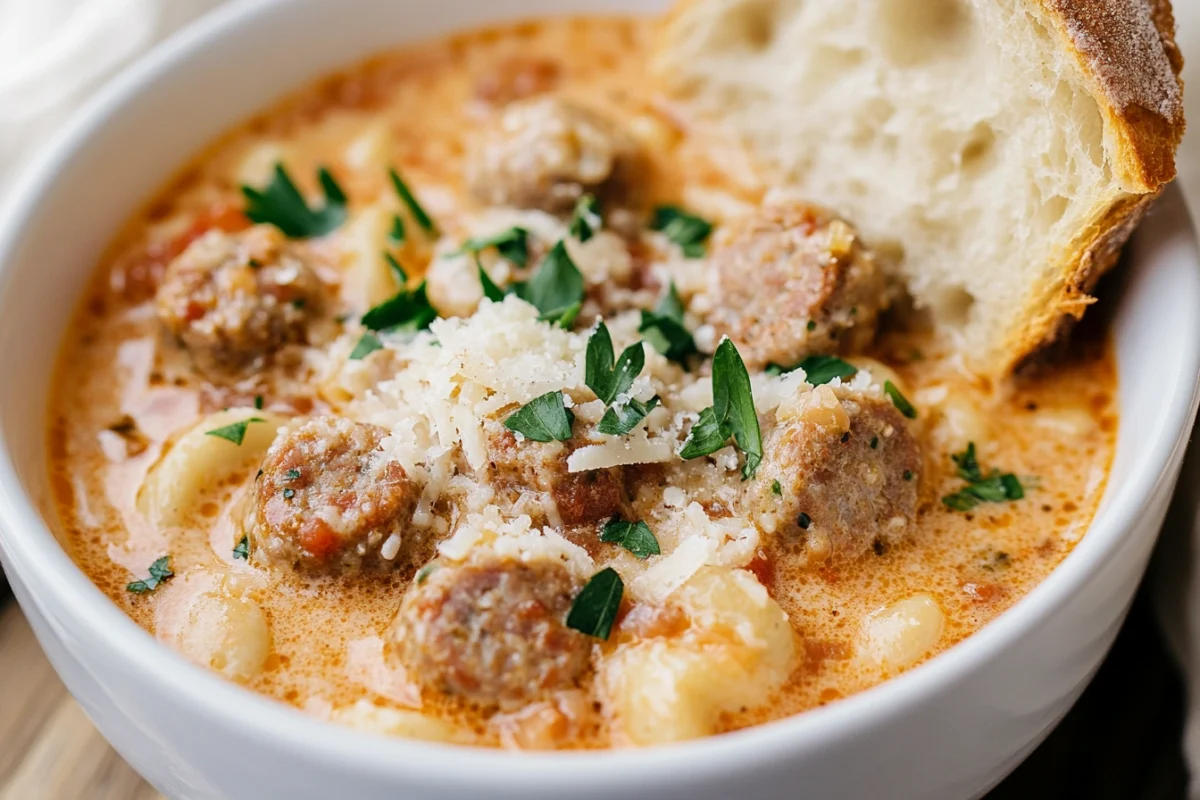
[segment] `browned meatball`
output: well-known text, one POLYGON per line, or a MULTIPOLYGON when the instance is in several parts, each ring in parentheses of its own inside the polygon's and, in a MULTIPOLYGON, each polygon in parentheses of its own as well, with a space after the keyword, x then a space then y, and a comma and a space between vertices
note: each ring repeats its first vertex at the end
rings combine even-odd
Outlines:
POLYGON ((771 202, 754 214, 733 222, 719 233, 712 257, 721 299, 721 309, 712 316, 715 327, 735 341, 744 360, 753 369, 772 363, 789 366, 808 355, 855 351, 867 345, 874 336, 877 318, 887 301, 885 277, 872 252, 863 246, 854 229, 822 208, 798 202, 771 202))
POLYGON ((745 501, 751 514, 774 513, 780 521, 776 535, 780 543, 803 542, 810 558, 820 561, 828 557, 853 559, 875 546, 887 546, 906 538, 915 522, 922 457, 919 443, 902 415, 886 397, 863 394, 845 387, 835 388, 824 386, 817 389, 833 407, 811 407, 794 419, 778 423, 766 436, 763 463, 746 490, 745 501), (840 412, 830 398, 830 393, 840 401, 840 412))
POLYGON ((541 209, 550 212, 566 212, 572 209, 581 196, 589 192, 601 193, 619 184, 635 149, 630 140, 607 118, 592 110, 561 98, 551 96, 518 101, 507 106, 482 133, 469 155, 466 166, 466 178, 472 195, 482 204, 541 209))
POLYGON ((201 369, 210 370, 240 370, 259 365, 282 344, 305 341, 307 320, 320 303, 322 284, 304 257, 301 245, 290 243, 274 226, 259 225, 234 234, 214 230, 200 237, 168 265, 157 295, 158 316, 168 331, 189 351, 201 369))
POLYGON ((352 571, 361 569, 411 566, 427 558, 429 545, 406 529, 421 491, 397 462, 385 458, 379 447, 387 432, 379 427, 334 417, 317 417, 286 433, 271 446, 255 484, 249 526, 256 558, 311 571, 352 571), (398 536, 400 547, 387 541, 398 536))
POLYGON ((565 620, 579 588, 564 565, 551 561, 525 562, 494 558, 470 565, 435 565, 424 581, 417 580, 408 590, 392 630, 392 645, 414 678, 429 687, 486 707, 513 707, 532 702, 550 691, 571 687, 588 666, 591 646, 587 636, 565 626, 565 620))
POLYGON ((570 473, 566 463, 572 451, 586 443, 574 441, 541 443, 527 440, 518 443, 513 432, 504 427, 502 419, 485 422, 489 462, 488 480, 503 500, 514 504, 524 492, 538 492, 547 494, 554 504, 562 524, 566 526, 588 525, 607 520, 621 511, 624 496, 622 467, 570 473))

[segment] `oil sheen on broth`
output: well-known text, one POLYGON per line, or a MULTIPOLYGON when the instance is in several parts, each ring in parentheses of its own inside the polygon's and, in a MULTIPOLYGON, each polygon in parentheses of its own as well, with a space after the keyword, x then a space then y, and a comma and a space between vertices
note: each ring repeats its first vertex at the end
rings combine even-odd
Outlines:
POLYGON ((994 619, 1052 571, 1087 529, 1104 487, 1116 436, 1115 371, 1106 341, 1077 341, 1072 357, 999 393, 961 370, 938 333, 890 320, 870 339, 888 277, 847 224, 761 186, 737 151, 688 126, 645 86, 649 22, 590 18, 487 29, 383 56, 305 90, 231 133, 193 161, 120 236, 105 257, 63 347, 48 427, 61 524, 75 560, 118 606, 162 641, 247 687, 325 718, 393 734, 529 749, 641 745, 732 730, 799 712, 863 690, 946 649, 994 619), (742 481, 747 455, 731 445, 687 462, 676 455, 730 367, 693 355, 687 371, 647 346, 644 371, 622 398, 661 402, 631 434, 604 437, 593 430, 607 408, 585 384, 586 341, 602 313, 618 353, 648 334, 640 310, 655 310, 673 282, 698 349, 710 355, 727 332, 748 364, 765 446, 756 474, 742 481), (516 227, 528 230, 526 271, 495 247, 482 247, 479 259, 497 285, 527 280, 561 237, 586 283, 586 298, 570 334, 515 298, 482 305, 476 261, 460 245, 516 227), (317 208, 317 167, 327 166, 348 198, 349 219, 325 235, 285 237, 268 225, 250 229, 240 186, 266 187, 278 161, 317 208), (365 335, 358 318, 398 291, 387 250, 446 318, 429 333, 365 335), (563 623, 584 585, 606 566, 622 576, 625 593, 607 641, 563 623), (556 388, 575 414, 572 440, 540 443, 502 424, 521 405, 556 388), (771 294, 792 291, 801 278, 770 273, 807 258, 843 282, 800 329, 771 294), (764 374, 769 362, 837 351, 860 371, 814 388, 805 373, 764 374), (650 208, 667 203, 718 225, 710 240, 686 253, 687 227, 649 232, 650 208), (515 107, 526 109, 529 141, 482 158, 478 136, 515 107), (616 517, 647 523, 661 555, 599 537, 616 517), (199 263, 200 284, 183 284, 176 308, 163 296, 178 257, 199 263), (431 233, 395 193, 388 169, 393 166, 437 226, 431 233), (267 306, 226 310, 240 279, 271 296, 267 306), (129 591, 164 554, 174 577, 129 591), (582 191, 596 191, 603 222, 574 210, 582 191), (973 442, 982 496, 960 494, 975 467, 962 457, 973 442), (244 259, 217 284, 204 261, 244 259), (547 100, 592 114, 580 120, 537 105, 547 100), (590 238, 569 226, 573 213, 601 226, 590 238), (372 465, 332 474, 354 457, 372 465), (378 426, 338 428, 338 416, 378 426), (471 356, 490 366, 446 365, 471 356), (833 307, 858 292, 863 305, 833 307), (603 442, 637 440, 620 452, 603 442))

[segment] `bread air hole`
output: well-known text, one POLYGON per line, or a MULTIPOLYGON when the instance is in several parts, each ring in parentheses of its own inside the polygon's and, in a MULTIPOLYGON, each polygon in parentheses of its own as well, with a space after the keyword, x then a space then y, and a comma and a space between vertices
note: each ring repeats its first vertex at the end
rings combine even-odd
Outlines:
POLYGON ((898 66, 913 66, 959 52, 970 45, 973 25, 970 8, 960 0, 884 0, 880 3, 878 20, 880 43, 887 58, 898 66))
POLYGON ((972 308, 975 302, 975 297, 964 288, 959 286, 946 286, 938 293, 937 298, 933 305, 935 316, 940 323, 958 327, 965 326, 969 321, 972 308))

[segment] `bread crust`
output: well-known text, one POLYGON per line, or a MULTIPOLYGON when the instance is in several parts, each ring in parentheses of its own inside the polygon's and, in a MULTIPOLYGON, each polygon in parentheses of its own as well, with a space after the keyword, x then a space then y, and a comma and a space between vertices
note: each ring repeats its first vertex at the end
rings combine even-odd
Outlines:
POLYGON ((1063 255, 1055 280, 1032 288, 1016 318, 1026 322, 1015 328, 1000 352, 1006 355, 999 371, 1003 375, 1034 362, 1038 354, 1065 338, 1095 299, 1090 293, 1104 273, 1115 265, 1123 247, 1155 199, 1176 174, 1175 154, 1184 133, 1183 86, 1179 76, 1184 63, 1175 41, 1174 14, 1169 0, 1039 0, 1052 18, 1066 44, 1091 82, 1112 142, 1112 167, 1126 190, 1095 215, 1094 222, 1076 236, 1074 248, 1063 255))

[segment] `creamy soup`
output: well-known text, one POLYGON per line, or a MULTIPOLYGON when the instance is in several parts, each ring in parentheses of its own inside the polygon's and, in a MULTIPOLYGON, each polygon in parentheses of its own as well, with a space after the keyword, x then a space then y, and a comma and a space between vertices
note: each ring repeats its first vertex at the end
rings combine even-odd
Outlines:
POLYGON ((654 95, 645 78, 652 23, 620 18, 552 21, 488 29, 390 53, 310 87, 230 133, 193 161, 136 217, 105 256, 63 346, 49 421, 54 486, 73 558, 109 597, 166 646, 248 688, 337 723, 404 736, 523 749, 634 747, 727 732, 836 701, 917 665, 986 625, 1049 574, 1086 532, 1104 487, 1116 437, 1115 374, 1110 346, 1093 337, 1038 375, 999 390, 965 372, 946 337, 906 311, 885 244, 864 241, 850 221, 756 175, 747 158, 654 95))

